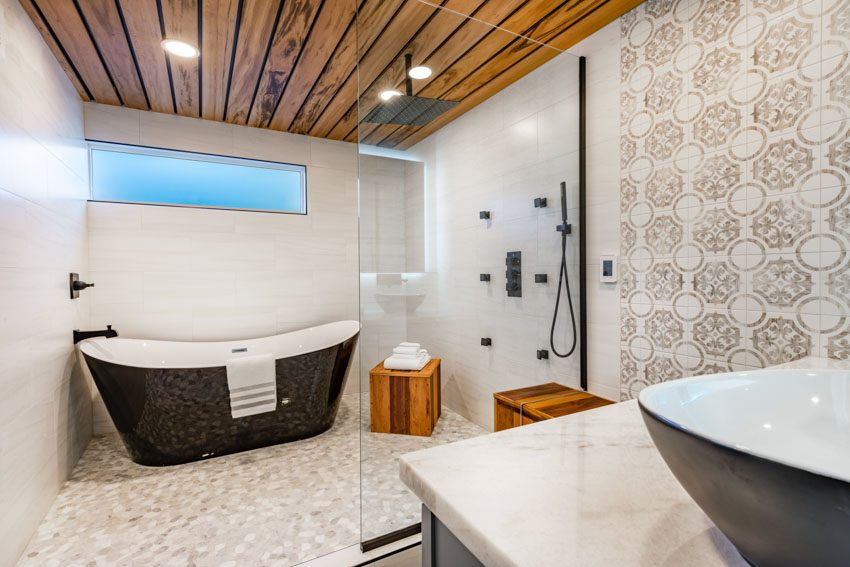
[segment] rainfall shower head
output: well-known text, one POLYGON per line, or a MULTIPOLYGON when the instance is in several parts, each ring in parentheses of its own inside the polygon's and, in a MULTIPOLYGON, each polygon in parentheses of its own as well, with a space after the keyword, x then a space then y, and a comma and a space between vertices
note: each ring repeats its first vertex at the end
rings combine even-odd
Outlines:
POLYGON ((364 118, 364 122, 371 123, 417 126, 424 126, 448 110, 454 107, 459 102, 406 95, 398 95, 386 102, 382 102, 364 118))
POLYGON ((412 58, 411 54, 405 54, 405 86, 406 94, 394 96, 388 100, 377 105, 362 121, 369 123, 402 125, 413 126, 424 126, 455 106, 460 103, 457 101, 443 100, 416 96, 412 96, 412 81, 409 74, 412 58))

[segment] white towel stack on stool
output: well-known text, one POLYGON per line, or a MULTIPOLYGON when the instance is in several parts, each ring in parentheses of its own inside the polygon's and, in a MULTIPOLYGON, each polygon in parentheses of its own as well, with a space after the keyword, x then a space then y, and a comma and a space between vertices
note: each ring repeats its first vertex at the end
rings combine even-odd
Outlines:
POLYGON ((392 370, 411 370, 416 371, 420 370, 427 365, 431 358, 425 349, 421 349, 419 343, 403 342, 393 349, 393 354, 384 361, 384 368, 392 370))

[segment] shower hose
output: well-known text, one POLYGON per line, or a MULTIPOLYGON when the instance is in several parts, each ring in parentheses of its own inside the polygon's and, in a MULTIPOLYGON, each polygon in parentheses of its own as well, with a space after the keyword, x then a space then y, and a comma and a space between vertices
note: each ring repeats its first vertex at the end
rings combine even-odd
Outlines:
POLYGON ((562 251, 557 294, 550 335, 550 344, 552 352, 559 358, 567 358, 575 351, 577 344, 576 325, 573 305, 571 297, 566 260, 567 233, 566 226, 566 200, 562 190, 562 201, 564 224, 558 229, 561 233, 562 239, 562 251), (554 337, 562 290, 562 288, 565 288, 570 315, 573 341, 569 351, 565 353, 559 353, 555 346, 554 337))

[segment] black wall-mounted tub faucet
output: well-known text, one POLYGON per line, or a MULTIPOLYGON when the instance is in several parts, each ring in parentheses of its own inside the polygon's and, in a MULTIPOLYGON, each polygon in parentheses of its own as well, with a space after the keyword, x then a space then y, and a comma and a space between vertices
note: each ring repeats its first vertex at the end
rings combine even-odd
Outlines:
POLYGON ((98 337, 112 338, 118 336, 118 332, 112 329, 112 325, 107 325, 106 330, 90 331, 81 331, 76 328, 73 332, 73 342, 76 344, 81 341, 89 338, 98 337))

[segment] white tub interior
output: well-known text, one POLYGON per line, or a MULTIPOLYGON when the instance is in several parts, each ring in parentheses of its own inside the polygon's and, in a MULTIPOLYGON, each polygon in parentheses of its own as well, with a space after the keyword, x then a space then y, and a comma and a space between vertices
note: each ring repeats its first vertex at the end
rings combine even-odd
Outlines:
POLYGON ((277 360, 320 350, 339 344, 352 337, 359 331, 360 323, 356 321, 341 321, 274 336, 242 340, 214 342, 180 342, 122 338, 99 338, 89 339, 80 343, 80 350, 85 354, 103 361, 128 366, 144 368, 203 368, 223 366, 227 360, 243 356, 270 354, 277 360))

